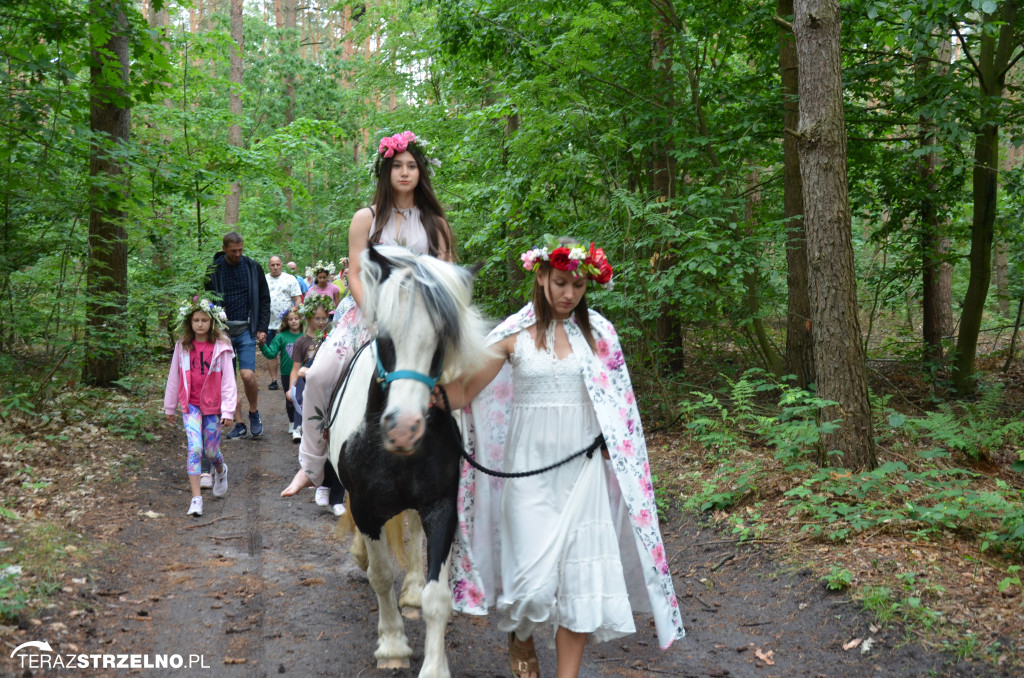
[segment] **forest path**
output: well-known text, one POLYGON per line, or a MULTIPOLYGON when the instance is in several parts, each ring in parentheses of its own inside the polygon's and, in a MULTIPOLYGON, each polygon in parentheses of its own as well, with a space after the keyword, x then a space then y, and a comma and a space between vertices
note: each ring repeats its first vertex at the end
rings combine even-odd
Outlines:
MULTIPOLYGON (((278 494, 296 470, 296 448, 287 433, 281 392, 260 391, 260 407, 266 430, 262 440, 224 441, 222 449, 229 467, 229 493, 221 500, 204 490, 204 516, 187 518, 188 494, 184 472, 184 432, 167 427, 160 442, 138 447, 143 464, 135 484, 118 484, 93 532, 119 544, 95 568, 90 587, 79 588, 41 615, 38 635, 30 628, 23 640, 47 638, 60 654, 83 653, 201 656, 201 663, 189 670, 81 670, 82 675, 309 676, 415 676, 422 662, 423 624, 419 619, 405 624, 414 651, 411 670, 379 673, 375 668, 376 602, 365 576, 348 557, 348 544, 333 537, 334 514, 314 504, 311 489, 285 501, 278 494)), ((662 527, 688 636, 667 651, 660 651, 648 615, 637 614, 637 635, 588 647, 581 676, 775 677, 996 676, 988 666, 951 665, 951 657, 905 642, 899 629, 876 629, 866 614, 840 596, 829 594, 809 572, 788 572, 777 567, 766 545, 740 546, 691 519, 674 513, 662 527), (843 645, 858 637, 862 645, 845 651, 843 645), (869 652, 861 652, 863 641, 871 638, 869 652)), ((506 639, 487 618, 453 614, 447 633, 448 656, 453 676, 469 678, 508 676, 506 639)), ((58 675, 59 671, 24 672, 7 651, 0 661, 2 675, 58 675)), ((539 651, 543 676, 554 676, 554 653, 541 641, 539 651)))

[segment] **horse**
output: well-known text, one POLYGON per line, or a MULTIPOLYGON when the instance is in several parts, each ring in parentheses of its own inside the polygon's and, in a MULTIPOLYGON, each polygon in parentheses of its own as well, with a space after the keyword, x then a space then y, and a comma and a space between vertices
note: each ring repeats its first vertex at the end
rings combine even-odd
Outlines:
POLYGON ((367 576, 378 598, 378 644, 375 653, 378 669, 409 668, 411 652, 394 592, 395 571, 388 556, 385 522, 409 508, 417 512, 427 543, 426 583, 423 587, 421 610, 427 628, 421 678, 447 678, 450 674, 444 646, 444 632, 451 610, 451 593, 448 582, 448 560, 456 529, 461 437, 449 411, 429 405, 434 384, 475 372, 491 354, 485 344, 486 326, 471 302, 474 273, 464 268, 394 246, 369 246, 362 255, 363 313, 368 327, 375 328, 375 337, 357 352, 337 389, 326 416, 330 468, 348 491, 352 517, 365 542, 368 559, 367 576))

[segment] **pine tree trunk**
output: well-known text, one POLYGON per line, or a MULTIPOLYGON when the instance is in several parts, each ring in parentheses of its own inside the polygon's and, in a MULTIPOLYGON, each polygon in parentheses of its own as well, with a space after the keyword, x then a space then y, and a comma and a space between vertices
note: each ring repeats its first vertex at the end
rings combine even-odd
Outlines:
MULTIPOLYGON (((936 177, 938 160, 935 152, 929 151, 920 157, 919 172, 923 189, 919 212, 919 240, 921 251, 922 283, 922 334, 926 359, 939 364, 943 359, 943 339, 952 332, 951 288, 952 267, 947 260, 949 249, 949 237, 945 234, 944 220, 940 218, 941 206, 934 204, 938 188, 936 177)), ((923 116, 919 120, 922 148, 929 149, 935 144, 933 121, 923 116)), ((917 79, 923 79, 929 74, 930 62, 922 59, 914 66, 917 79)), ((940 49, 939 59, 944 62, 949 59, 949 49, 940 49)))
MULTIPOLYGON (((799 73, 796 46, 790 28, 781 28, 779 34, 779 57, 784 111, 783 115, 784 185, 784 216, 786 220, 787 238, 786 256, 787 266, 787 324, 785 358, 785 371, 796 376, 797 385, 804 388, 815 382, 815 376, 807 272, 807 255, 803 215, 804 211, 798 147, 795 133, 799 126, 798 93, 799 73)), ((777 15, 785 20, 793 16, 793 0, 778 0, 777 15)))
POLYGON ((127 303, 127 235, 123 222, 125 214, 121 206, 128 188, 123 169, 113 154, 115 147, 128 141, 130 128, 130 115, 126 90, 129 78, 128 39, 129 28, 123 0, 91 0, 89 7, 90 23, 106 36, 104 44, 93 44, 90 72, 90 128, 100 138, 90 146, 89 174, 90 178, 88 239, 90 254, 87 270, 87 351, 83 380, 98 385, 108 385, 120 378, 122 353, 115 341, 122 332, 122 315, 127 303))
MULTIPOLYGON (((235 44, 230 53, 229 88, 229 110, 234 120, 229 128, 228 139, 230 145, 240 149, 243 145, 241 128, 238 121, 242 114, 241 92, 243 81, 243 52, 244 48, 243 27, 243 0, 231 0, 230 11, 230 37, 235 44)), ((226 199, 225 212, 225 224, 230 226, 238 223, 240 210, 241 184, 237 180, 230 183, 230 191, 226 199)))
MULTIPOLYGON (((283 37, 282 42, 284 49, 290 51, 298 46, 297 25, 297 0, 282 0, 283 37)), ((296 93, 294 73, 287 73, 281 78, 285 91, 286 104, 285 113, 285 126, 291 125, 295 118, 296 93)), ((293 206, 293 193, 291 187, 285 186, 282 190, 285 201, 286 217, 278 221, 277 226, 278 233, 283 241, 288 241, 290 237, 290 217, 293 206)), ((284 172, 290 179, 293 175, 292 159, 284 155, 281 160, 281 166, 284 172)))
POLYGON ((818 395, 839 404, 825 408, 822 414, 825 421, 840 421, 836 430, 822 434, 822 463, 837 463, 852 469, 875 468, 876 462, 866 375, 865 355, 859 323, 847 180, 846 146, 840 50, 841 21, 838 0, 795 0, 794 5, 794 31, 799 63, 799 148, 808 259, 808 282, 818 395))

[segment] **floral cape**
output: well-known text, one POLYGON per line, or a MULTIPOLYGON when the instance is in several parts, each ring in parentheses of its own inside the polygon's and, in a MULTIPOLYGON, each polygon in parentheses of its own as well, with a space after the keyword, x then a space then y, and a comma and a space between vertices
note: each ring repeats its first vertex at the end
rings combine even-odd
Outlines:
MULTIPOLYGON (((581 369, 609 451, 615 475, 628 509, 649 606, 633 600, 634 609, 652 610, 660 646, 665 649, 685 634, 660 531, 645 440, 628 371, 614 326, 600 315, 591 310, 590 320, 597 347, 596 356, 574 320, 566 323, 567 334, 581 369)), ((484 614, 495 604, 500 587, 498 541, 502 479, 480 473, 464 462, 458 496, 459 523, 451 557, 450 579, 454 610, 472 614, 484 614)), ((498 376, 463 411, 463 432, 467 451, 486 467, 501 469, 513 398, 512 367, 506 362, 498 376)), ((496 343, 536 323, 531 303, 493 329, 487 341, 496 343)))

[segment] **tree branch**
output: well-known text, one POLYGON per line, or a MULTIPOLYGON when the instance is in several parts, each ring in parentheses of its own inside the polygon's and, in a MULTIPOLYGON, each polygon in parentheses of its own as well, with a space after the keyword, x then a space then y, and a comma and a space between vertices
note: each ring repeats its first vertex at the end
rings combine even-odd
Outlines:
POLYGON ((788 32, 793 33, 793 24, 783 19, 777 15, 772 16, 772 21, 788 32))
POLYGON ((961 33, 957 24, 953 22, 952 27, 961 45, 964 54, 971 64, 980 82, 982 82, 982 88, 984 91, 984 82, 982 73, 980 67, 971 54, 969 50, 965 39, 961 33))

